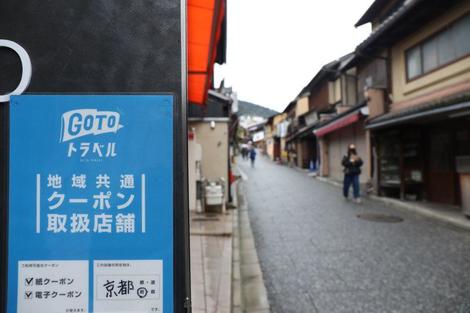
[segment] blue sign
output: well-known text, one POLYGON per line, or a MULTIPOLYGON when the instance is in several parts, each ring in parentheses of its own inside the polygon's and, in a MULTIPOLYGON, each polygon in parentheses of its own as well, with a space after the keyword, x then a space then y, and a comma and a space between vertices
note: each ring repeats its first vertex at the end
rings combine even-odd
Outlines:
POLYGON ((174 97, 167 95, 39 96, 38 95, 12 97, 10 111, 9 233, 7 313, 60 313, 173 312, 173 113, 174 97))

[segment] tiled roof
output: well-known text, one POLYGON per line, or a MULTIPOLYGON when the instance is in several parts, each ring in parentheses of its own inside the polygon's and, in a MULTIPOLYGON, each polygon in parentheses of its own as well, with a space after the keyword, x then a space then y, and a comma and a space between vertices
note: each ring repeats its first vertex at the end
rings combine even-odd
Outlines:
POLYGON ((401 121, 406 117, 410 117, 410 121, 416 115, 422 113, 429 112, 439 108, 443 108, 470 101, 470 92, 466 92, 444 98, 434 101, 430 102, 426 104, 395 112, 388 113, 375 118, 371 119, 367 122, 367 128, 378 128, 378 127, 397 123, 401 121))
POLYGON ((339 114, 328 120, 320 122, 317 126, 317 128, 323 127, 347 115, 364 107, 367 105, 365 101, 363 101, 352 107, 346 111, 339 114))
POLYGON ((365 49, 371 44, 385 32, 398 22, 414 7, 421 2, 425 0, 407 0, 392 14, 386 19, 371 33, 369 37, 360 44, 356 49, 357 53, 358 52, 365 49))
POLYGON ((372 21, 372 20, 377 14, 381 9, 383 7, 391 0, 375 0, 366 11, 362 16, 356 23, 355 26, 357 27, 363 25, 372 21))
POLYGON ((301 91, 297 97, 298 98, 304 95, 312 90, 316 86, 324 80, 322 79, 328 78, 330 74, 330 76, 335 76, 338 72, 338 68, 342 66, 346 62, 350 62, 354 57, 354 51, 341 57, 337 60, 328 63, 323 66, 312 79, 301 91))

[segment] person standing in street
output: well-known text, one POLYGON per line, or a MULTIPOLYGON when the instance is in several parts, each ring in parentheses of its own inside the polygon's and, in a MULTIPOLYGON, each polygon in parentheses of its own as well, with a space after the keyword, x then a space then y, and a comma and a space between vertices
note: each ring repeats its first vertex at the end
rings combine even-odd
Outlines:
POLYGON ((247 158, 248 151, 247 146, 246 144, 242 144, 241 152, 242 156, 242 159, 244 160, 248 159, 247 158))
POLYGON ((255 161, 256 157, 256 151, 255 147, 252 147, 250 150, 249 155, 251 162, 251 166, 253 169, 255 161))
POLYGON ((352 184, 353 190, 353 196, 356 203, 361 203, 360 194, 360 190, 359 177, 361 173, 361 169, 363 162, 361 158, 357 154, 356 148, 354 144, 349 144, 347 155, 343 157, 342 164, 344 168, 343 194, 346 199, 347 199, 349 195, 349 190, 352 184))

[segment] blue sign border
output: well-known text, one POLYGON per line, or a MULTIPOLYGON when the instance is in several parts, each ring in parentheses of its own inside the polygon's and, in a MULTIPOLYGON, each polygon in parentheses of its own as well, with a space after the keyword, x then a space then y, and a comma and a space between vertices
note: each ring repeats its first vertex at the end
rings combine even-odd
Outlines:
MULTIPOLYGON (((53 252, 50 248, 47 253, 41 254, 40 250, 52 242, 56 245, 64 238, 69 246, 77 243, 82 244, 84 240, 66 236, 56 242, 47 240, 42 244, 40 239, 37 245, 27 236, 18 237, 17 227, 23 223, 16 214, 23 212, 14 209, 26 204, 29 198, 18 194, 20 189, 14 187, 21 185, 24 190, 24 180, 28 177, 16 177, 18 173, 30 174, 35 172, 25 166, 33 159, 42 155, 39 164, 50 163, 58 167, 62 159, 50 154, 59 143, 57 134, 58 126, 57 118, 66 111, 79 108, 94 108, 120 111, 122 116, 127 110, 140 111, 135 121, 148 126, 144 154, 139 148, 133 157, 153 159, 152 170, 156 171, 158 167, 164 168, 164 173, 160 172, 156 175, 161 175, 161 181, 150 182, 148 189, 162 194, 167 208, 163 226, 166 230, 165 235, 146 233, 145 240, 134 238, 125 243, 122 238, 118 238, 119 248, 112 251, 104 251, 97 246, 89 258, 90 275, 93 268, 92 260, 124 259, 149 259, 160 258, 164 260, 164 311, 173 312, 173 182, 173 151, 174 145, 173 132, 174 126, 173 115, 175 99, 170 95, 95 95, 65 96, 29 95, 13 97, 10 109, 10 152, 9 231, 9 261, 8 298, 7 313, 13 313, 13 307, 16 307, 17 287, 13 282, 17 280, 17 260, 45 260, 49 259, 62 260, 83 259, 83 249, 53 252), (134 250, 136 242, 147 249, 124 254, 122 247, 129 243, 134 250), (43 146, 43 151, 35 151, 34 147, 43 146), (23 249, 28 247, 34 247, 31 252, 23 249), (163 128, 165 135, 157 135, 163 128), (146 118, 152 123, 142 123, 146 118), (158 251, 164 245, 164 252, 158 251), (46 127, 45 131, 41 132, 41 127, 46 127), (99 99, 99 108, 95 105, 99 99), (149 144, 153 140, 155 145, 149 144)), ((138 128, 131 128, 129 124, 115 134, 104 134, 102 138, 129 132, 126 141, 138 146, 139 133, 138 128)), ((114 239, 99 239, 102 245, 112 244, 114 239)), ((160 216, 149 216, 149 220, 153 220, 158 224, 160 216)), ((90 292, 90 312, 92 312, 92 299, 94 293, 90 292)), ((123 165, 122 161, 112 163, 116 165, 123 165)), ((146 163, 139 160, 135 164, 146 163)), ((153 214, 151 208, 148 214, 153 214)), ((153 206, 150 202, 149 207, 153 206)))

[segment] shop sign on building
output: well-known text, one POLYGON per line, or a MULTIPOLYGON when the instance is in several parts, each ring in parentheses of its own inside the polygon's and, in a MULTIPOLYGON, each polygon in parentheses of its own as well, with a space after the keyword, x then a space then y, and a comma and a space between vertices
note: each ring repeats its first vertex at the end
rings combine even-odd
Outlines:
POLYGON ((253 142, 258 142, 264 140, 265 136, 265 135, 264 131, 260 131, 253 134, 253 142))
POLYGON ((173 119, 174 97, 170 95, 102 95, 60 96, 30 95, 12 97, 10 108, 9 220, 7 313, 26 313, 49 312, 60 313, 173 312, 173 119))

